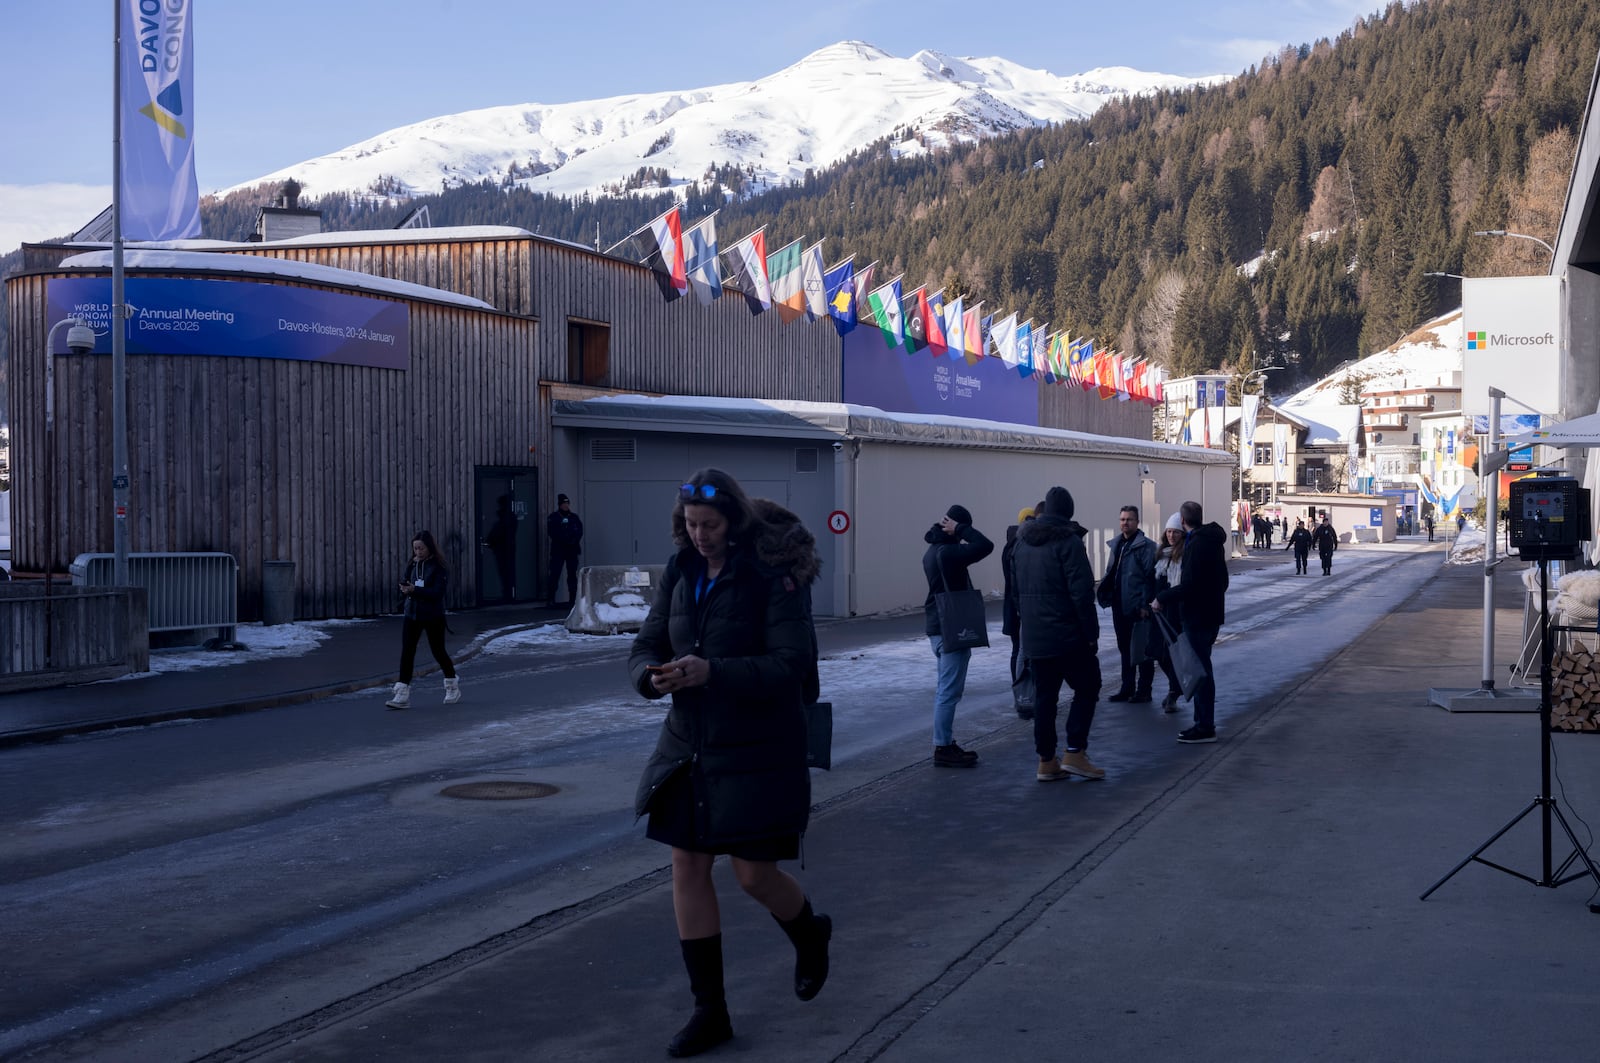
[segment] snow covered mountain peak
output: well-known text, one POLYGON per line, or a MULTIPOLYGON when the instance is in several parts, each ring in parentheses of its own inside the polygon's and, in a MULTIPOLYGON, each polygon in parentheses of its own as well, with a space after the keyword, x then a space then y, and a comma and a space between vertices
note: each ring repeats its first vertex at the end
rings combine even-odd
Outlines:
POLYGON ((959 58, 924 50, 905 60, 863 41, 845 40, 818 50, 774 74, 754 81, 561 104, 520 103, 442 116, 396 128, 336 152, 279 170, 235 188, 294 177, 312 197, 339 191, 403 197, 486 180, 566 196, 681 190, 721 167, 735 167, 744 175, 747 194, 796 181, 900 130, 912 134, 890 148, 902 156, 1026 127, 1086 118, 1112 97, 1226 81, 1226 77, 1192 79, 1109 66, 1065 78, 998 58, 959 58))

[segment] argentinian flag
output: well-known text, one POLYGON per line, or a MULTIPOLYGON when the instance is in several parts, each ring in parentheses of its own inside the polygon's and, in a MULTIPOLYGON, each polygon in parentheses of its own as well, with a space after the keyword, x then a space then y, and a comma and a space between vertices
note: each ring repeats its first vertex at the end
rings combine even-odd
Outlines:
POLYGON ((119 219, 122 236, 135 240, 160 240, 199 237, 201 231, 194 154, 192 11, 194 0, 121 0, 118 10, 121 158, 119 219))

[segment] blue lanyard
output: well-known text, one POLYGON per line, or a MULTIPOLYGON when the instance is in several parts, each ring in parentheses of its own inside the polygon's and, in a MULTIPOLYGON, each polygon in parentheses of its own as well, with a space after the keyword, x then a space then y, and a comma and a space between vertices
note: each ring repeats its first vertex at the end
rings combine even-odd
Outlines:
POLYGON ((697 579, 695 591, 695 598, 696 604, 699 604, 711 589, 716 581, 716 576, 708 579, 703 572, 697 579))

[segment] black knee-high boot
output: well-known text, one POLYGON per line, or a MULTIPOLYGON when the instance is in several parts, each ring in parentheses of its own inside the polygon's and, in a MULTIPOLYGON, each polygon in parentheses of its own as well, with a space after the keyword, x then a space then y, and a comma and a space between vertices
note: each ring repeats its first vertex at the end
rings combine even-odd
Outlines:
POLYGON ((828 948, 831 937, 832 924, 829 916, 815 914, 807 897, 800 912, 791 920, 785 921, 773 916, 796 949, 794 984, 796 996, 803 1001, 810 1001, 821 991, 829 972, 828 948))
POLYGON ((725 1002, 721 934, 705 938, 679 941, 695 1004, 690 1020, 672 1037, 667 1050, 669 1055, 675 1057, 692 1056, 708 1050, 732 1038, 731 1020, 725 1002))

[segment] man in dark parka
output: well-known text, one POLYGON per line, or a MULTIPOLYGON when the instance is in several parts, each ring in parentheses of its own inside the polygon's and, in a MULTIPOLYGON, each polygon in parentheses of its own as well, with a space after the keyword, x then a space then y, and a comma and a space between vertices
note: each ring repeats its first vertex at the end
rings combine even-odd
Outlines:
POLYGON ((1047 493, 1041 515, 1021 528, 1014 557, 1024 652, 1034 670, 1036 690, 1034 732, 1038 763, 1036 779, 1050 782, 1072 774, 1089 779, 1103 779, 1105 772, 1088 759, 1086 749, 1102 681, 1096 649, 1099 633, 1094 581, 1083 540, 1087 530, 1073 520, 1073 496, 1059 485, 1047 493), (1066 752, 1056 761, 1056 722, 1059 692, 1064 682, 1074 690, 1066 725, 1066 752))

